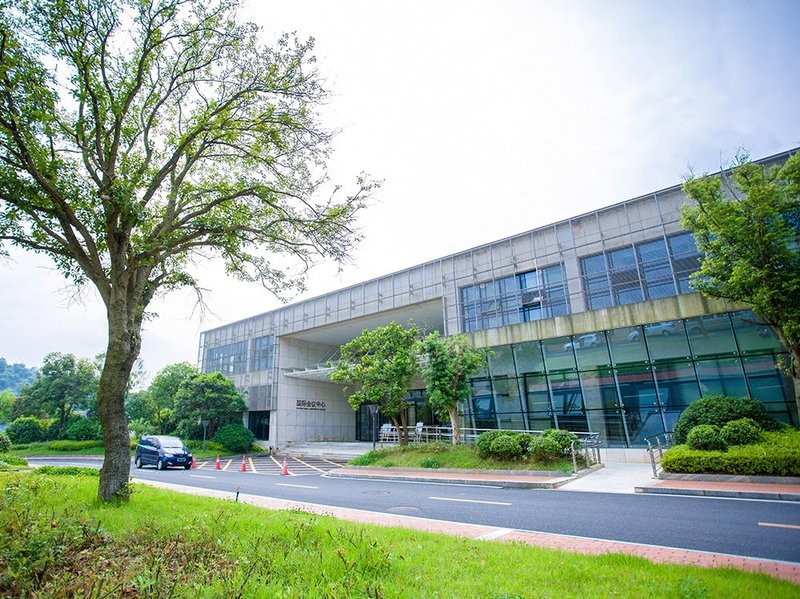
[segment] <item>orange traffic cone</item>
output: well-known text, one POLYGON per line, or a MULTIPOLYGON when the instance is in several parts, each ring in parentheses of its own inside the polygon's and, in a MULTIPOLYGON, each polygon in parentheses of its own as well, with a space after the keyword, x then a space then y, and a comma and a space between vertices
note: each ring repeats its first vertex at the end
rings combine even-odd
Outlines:
POLYGON ((215 465, 215 469, 217 470, 221 470, 221 466, 219 456, 217 456, 215 465))
POLYGON ((285 456, 284 459, 282 469, 282 475, 288 475, 289 473, 288 468, 287 459, 285 456))
POLYGON ((245 456, 243 456, 242 459, 242 461, 240 469, 241 472, 246 472, 247 470, 245 459, 245 456))
POLYGON ((196 457, 193 454, 191 466, 192 469, 196 469, 197 467, 196 457))

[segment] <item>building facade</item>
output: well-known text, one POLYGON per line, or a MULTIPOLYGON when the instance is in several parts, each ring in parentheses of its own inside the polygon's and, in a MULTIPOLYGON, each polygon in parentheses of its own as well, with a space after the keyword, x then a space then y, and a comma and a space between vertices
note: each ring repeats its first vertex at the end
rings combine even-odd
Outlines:
MULTIPOLYGON (((366 408, 354 414, 340 385, 330 382, 328 363, 338 357, 338 348, 364 330, 394 321, 448 334, 466 333, 475 345, 493 349, 486 371, 472 379, 472 397, 460 409, 466 427, 540 430, 551 427, 596 432, 607 446, 641 447, 646 437, 671 430, 680 412, 698 397, 715 393, 761 399, 776 419, 798 426, 793 387, 780 362, 788 355, 773 332, 744 306, 704 298, 692 290, 688 276, 697 269, 700 257, 691 234, 680 227, 680 207, 687 199, 678 185, 281 308, 202 333, 198 355, 202 371, 222 371, 247 395, 246 423, 260 441, 277 448, 302 440, 369 440, 369 420, 366 408)), ((436 423, 425 406, 421 383, 409 398, 409 422, 436 423)), ((766 165, 781 163, 796 149, 759 161, 766 165)))

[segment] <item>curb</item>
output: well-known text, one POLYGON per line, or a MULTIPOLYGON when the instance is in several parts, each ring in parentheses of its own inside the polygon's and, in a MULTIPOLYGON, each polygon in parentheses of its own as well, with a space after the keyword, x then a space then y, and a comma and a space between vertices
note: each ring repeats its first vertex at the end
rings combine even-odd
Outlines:
POLYGON ((800 502, 800 494, 794 493, 767 492, 761 491, 741 491, 709 489, 698 489, 674 487, 644 487, 638 486, 634 488, 635 493, 652 494, 681 495, 711 497, 728 498, 774 500, 793 502, 800 502))

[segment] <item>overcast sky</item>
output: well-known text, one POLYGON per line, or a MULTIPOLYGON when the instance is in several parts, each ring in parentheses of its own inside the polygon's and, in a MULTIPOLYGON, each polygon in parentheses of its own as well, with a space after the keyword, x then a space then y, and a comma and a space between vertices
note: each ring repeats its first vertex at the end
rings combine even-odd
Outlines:
MULTIPOLYGON (((751 2, 537 1, 336 2, 295 0, 279 3, 254 0, 245 4, 242 15, 262 25, 266 42, 287 31, 315 39, 319 69, 333 94, 325 113, 325 125, 341 129, 330 165, 331 180, 348 185, 363 170, 386 182, 360 223, 364 236, 351 264, 340 275, 330 265, 313 269, 305 297, 310 297, 575 215, 680 183, 688 172, 714 171, 728 162, 742 146, 756 159, 800 146, 800 3, 795 0, 751 2)), ((0 357, 38 367, 46 353, 57 350, 88 358, 105 350, 104 310, 90 289, 77 301, 66 283, 43 259, 13 251, 11 260, 0 261, 0 357)), ((225 279, 219 266, 205 265, 201 281, 210 310, 201 320, 191 293, 176 293, 150 307, 159 315, 147 323, 141 356, 149 379, 167 364, 183 361, 196 363, 199 332, 281 306, 279 301, 262 288, 225 279)))

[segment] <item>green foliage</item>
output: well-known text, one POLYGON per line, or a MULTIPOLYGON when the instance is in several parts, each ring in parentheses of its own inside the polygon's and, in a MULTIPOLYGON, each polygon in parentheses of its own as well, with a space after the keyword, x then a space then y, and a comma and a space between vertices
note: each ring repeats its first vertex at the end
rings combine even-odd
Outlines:
POLYGON ((486 431, 480 434, 476 440, 475 445, 478 455, 482 458, 488 458, 491 454, 491 446, 494 440, 499 436, 508 434, 504 431, 500 430, 493 430, 491 431, 486 431))
POLYGON ((26 444, 41 441, 45 439, 45 430, 40 420, 34 417, 28 416, 18 418, 7 426, 6 431, 13 444, 26 444))
POLYGON ((563 429, 548 429, 542 432, 543 437, 553 440, 557 447, 559 453, 564 454, 570 453, 573 443, 576 450, 581 448, 581 444, 577 435, 570 431, 563 429))
POLYGON ((388 455, 386 450, 372 450, 362 455, 352 459, 349 463, 350 465, 363 466, 371 465, 388 455))
MULTIPOLYGON (((700 268, 691 278, 691 285, 705 295, 751 304, 754 313, 773 326, 792 357, 792 375, 797 379, 800 375, 800 235, 800 153, 795 153, 783 164, 769 169, 749 162, 746 155, 738 155, 730 175, 688 179, 683 188, 696 205, 682 207, 682 224, 693 231, 697 245, 703 255, 700 268)), ((800 394, 795 400, 800 407, 800 394)))
POLYGON ((218 430, 213 439, 214 442, 218 443, 230 452, 237 453, 241 453, 248 452, 253 444, 255 437, 250 430, 239 423, 233 423, 224 426, 218 430))
POLYGON ((219 372, 201 373, 182 383, 178 389, 175 399, 176 411, 181 416, 176 429, 182 438, 203 438, 203 426, 197 423, 202 420, 209 420, 206 438, 213 438, 218 428, 230 423, 241 422, 241 415, 247 408, 241 393, 236 390, 234 383, 219 372))
MULTIPOLYGON (((9 364, 5 358, 0 357, 0 396, 2 396, 2 392, 7 390, 13 399, 14 394, 18 393, 22 387, 33 382, 36 376, 37 370, 34 368, 28 368, 22 363, 9 364)), ((0 422, 7 422, 3 418, 3 413, 0 409, 0 422)))
POLYGON ((533 438, 528 447, 528 452, 531 457, 537 461, 546 462, 554 459, 563 454, 559 445, 557 439, 540 435, 533 438))
POLYGON ((726 451, 716 451, 694 450, 686 445, 678 445, 666 451, 661 462, 664 471, 680 473, 746 475, 781 476, 800 476, 800 432, 795 431, 764 433, 764 440, 758 444, 732 446, 726 451))
POLYGON ((4 455, 0 456, 0 469, 8 467, 27 467, 28 463, 26 459, 16 456, 8 455, 4 455))
POLYGON ((779 427, 778 423, 768 416, 765 405, 756 399, 746 398, 739 398, 717 395, 713 395, 700 398, 691 403, 679 416, 674 429, 675 443, 681 444, 686 442, 689 431, 694 427, 700 424, 709 424, 721 427, 728 422, 742 418, 750 418, 765 430, 775 430, 779 427))
POLYGON ((43 475, 70 476, 97 477, 99 476, 99 470, 95 468, 72 466, 57 466, 45 465, 34 469, 34 474, 43 475))
POLYGON ((12 445, 11 441, 5 431, 0 430, 0 453, 4 453, 10 450, 12 445))
POLYGON ((762 430, 755 421, 749 418, 742 418, 725 423, 720 432, 721 438, 728 446, 753 444, 759 442, 762 437, 762 430))
POLYGON ((434 331, 419 342, 418 350, 422 357, 424 365, 422 373, 426 383, 426 392, 427 402, 435 414, 441 418, 449 418, 453 432, 453 443, 457 445, 460 441, 460 429, 457 408, 459 402, 466 401, 470 394, 469 378, 485 366, 488 351, 472 347, 464 335, 455 335, 442 339, 438 331, 434 331))
POLYGON ((12 415, 12 409, 16 398, 13 392, 7 389, 5 390, 0 390, 0 423, 7 423, 13 420, 12 415))
POLYGON ((441 468, 442 465, 440 461, 435 458, 431 457, 425 457, 421 462, 421 468, 427 468, 432 469, 441 468))
POLYGON ((31 385, 23 388, 20 393, 20 400, 29 415, 52 418, 58 423, 49 436, 53 438, 63 438, 70 418, 75 410, 86 410, 94 408, 98 381, 98 373, 94 364, 88 359, 78 358, 72 354, 63 354, 55 352, 47 355, 36 379, 31 385))
POLYGON ((156 434, 158 433, 156 425, 149 421, 144 419, 137 419, 129 422, 129 430, 133 437, 137 439, 143 436, 156 434))
POLYGON ((175 429, 179 419, 176 410, 176 399, 180 386, 188 382, 201 373, 195 367, 184 362, 169 365, 160 370, 153 379, 143 397, 137 398, 135 402, 131 402, 131 410, 127 413, 130 420, 135 414, 139 418, 150 422, 154 427, 154 433, 161 434, 166 434, 175 429))
POLYGON ((698 450, 714 450, 723 451, 727 449, 727 445, 721 434, 721 428, 715 425, 701 424, 692 428, 688 433, 686 443, 690 448, 698 450))
POLYGON ((69 424, 66 430, 66 439, 74 441, 102 440, 102 433, 99 421, 92 418, 81 418, 69 424))
POLYGON ((516 460, 523 456, 523 451, 516 434, 504 434, 498 436, 491 442, 490 449, 490 456, 497 459, 508 460, 516 460))
MULTIPOLYGON (((404 328, 394 321, 388 325, 370 330, 365 330, 357 337, 341 347, 341 360, 329 377, 334 381, 354 384, 358 391, 348 388, 349 395, 348 402, 355 411, 365 402, 377 404, 381 413, 395 420, 401 430, 405 430, 405 398, 409 393, 412 380, 418 370, 416 351, 416 341, 420 331, 416 327, 404 328)), ((406 442, 405 436, 401 433, 401 444, 406 442)))
POLYGON ((71 451, 78 451, 90 448, 99 447, 103 447, 103 443, 102 440, 55 440, 47 443, 47 448, 54 451, 70 452, 71 451))

